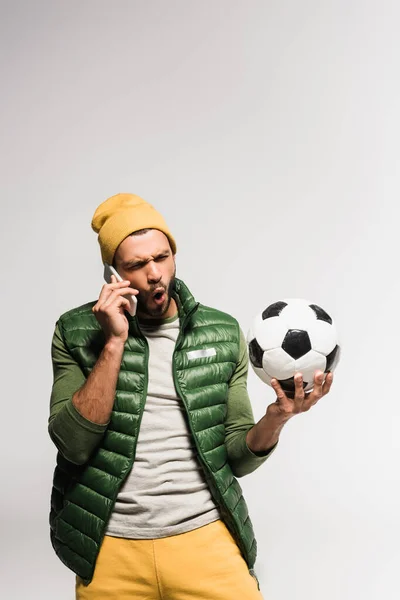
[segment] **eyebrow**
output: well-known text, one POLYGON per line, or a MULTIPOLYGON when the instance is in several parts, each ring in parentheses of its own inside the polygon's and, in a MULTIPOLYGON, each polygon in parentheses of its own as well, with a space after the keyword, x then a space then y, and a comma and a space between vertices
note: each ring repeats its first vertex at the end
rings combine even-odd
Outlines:
MULTIPOLYGON (((126 261, 122 262, 122 267, 125 269, 134 266, 144 265, 152 259, 137 259, 133 258, 126 261)), ((167 257, 170 253, 170 249, 165 249, 154 254, 154 258, 158 258, 162 256, 167 255, 167 257)))

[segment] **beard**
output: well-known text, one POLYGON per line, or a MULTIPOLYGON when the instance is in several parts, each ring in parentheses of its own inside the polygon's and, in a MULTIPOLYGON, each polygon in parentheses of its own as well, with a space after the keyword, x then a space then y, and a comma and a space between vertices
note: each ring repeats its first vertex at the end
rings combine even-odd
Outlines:
POLYGON ((137 311, 150 317, 157 318, 161 318, 168 311, 172 297, 171 295, 174 287, 176 275, 176 266, 174 272, 167 286, 162 280, 154 286, 147 292, 140 292, 137 296, 137 311), (162 304, 154 306, 152 301, 153 293, 158 288, 163 288, 165 294, 165 298, 162 304))

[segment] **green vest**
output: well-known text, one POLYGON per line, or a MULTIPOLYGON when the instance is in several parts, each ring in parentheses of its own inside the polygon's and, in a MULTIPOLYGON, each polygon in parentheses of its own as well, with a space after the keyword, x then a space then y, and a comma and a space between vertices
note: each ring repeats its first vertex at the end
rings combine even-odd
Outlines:
MULTIPOLYGON (((133 466, 139 429, 147 394, 148 374, 148 345, 138 326, 137 319, 127 315, 129 322, 129 334, 125 347, 118 378, 114 404, 109 424, 101 442, 85 465, 74 465, 58 453, 52 491, 50 519, 52 545, 60 559, 87 583, 91 582, 97 557, 109 518, 120 488, 133 466)), ((228 465, 225 441, 225 429, 226 401, 229 381, 235 369, 239 353, 239 326, 234 318, 224 313, 197 303, 183 282, 177 278, 173 295, 177 303, 180 320, 180 330, 173 356, 173 371, 176 390, 186 409, 188 423, 210 491, 252 574, 256 555, 256 541, 241 488, 228 465), (217 350, 206 356, 188 357, 190 351, 210 348, 217 350)), ((92 312, 93 302, 71 310, 61 316, 59 322, 67 348, 87 377, 96 362, 104 344, 104 334, 92 312)))

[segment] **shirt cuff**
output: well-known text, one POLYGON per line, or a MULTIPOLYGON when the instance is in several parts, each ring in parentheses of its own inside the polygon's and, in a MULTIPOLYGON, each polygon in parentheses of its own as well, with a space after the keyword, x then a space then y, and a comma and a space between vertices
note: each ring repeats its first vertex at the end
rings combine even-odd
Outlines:
POLYGON ((73 404, 70 398, 49 424, 49 432, 52 439, 60 453, 69 461, 77 465, 81 465, 87 462, 95 448, 98 446, 107 428, 108 424, 99 424, 91 421, 82 416, 73 404))
POLYGON ((65 409, 68 415, 80 426, 88 431, 95 433, 103 433, 107 427, 109 423, 101 424, 93 422, 83 416, 77 409, 73 403, 71 398, 66 402, 65 409))
POLYGON ((234 456, 231 456, 231 466, 233 473, 236 477, 241 477, 250 474, 263 464, 276 448, 278 443, 266 452, 259 455, 252 452, 248 446, 246 440, 247 432, 243 432, 241 436, 236 438, 234 442, 234 456))
POLYGON ((259 457, 263 457, 265 458, 269 456, 276 448, 278 444, 278 442, 277 442, 269 449, 265 451, 261 452, 254 453, 248 446, 246 441, 246 446, 248 451, 252 456, 257 458, 259 457))

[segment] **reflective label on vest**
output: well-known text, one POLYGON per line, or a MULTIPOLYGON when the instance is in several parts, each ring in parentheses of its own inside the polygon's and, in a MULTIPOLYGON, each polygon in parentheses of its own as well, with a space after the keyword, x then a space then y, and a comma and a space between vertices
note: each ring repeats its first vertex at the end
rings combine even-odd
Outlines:
POLYGON ((217 355, 216 354, 216 352, 215 348, 211 348, 207 349, 202 349, 198 350, 190 351, 186 353, 189 360, 208 357, 217 355))

